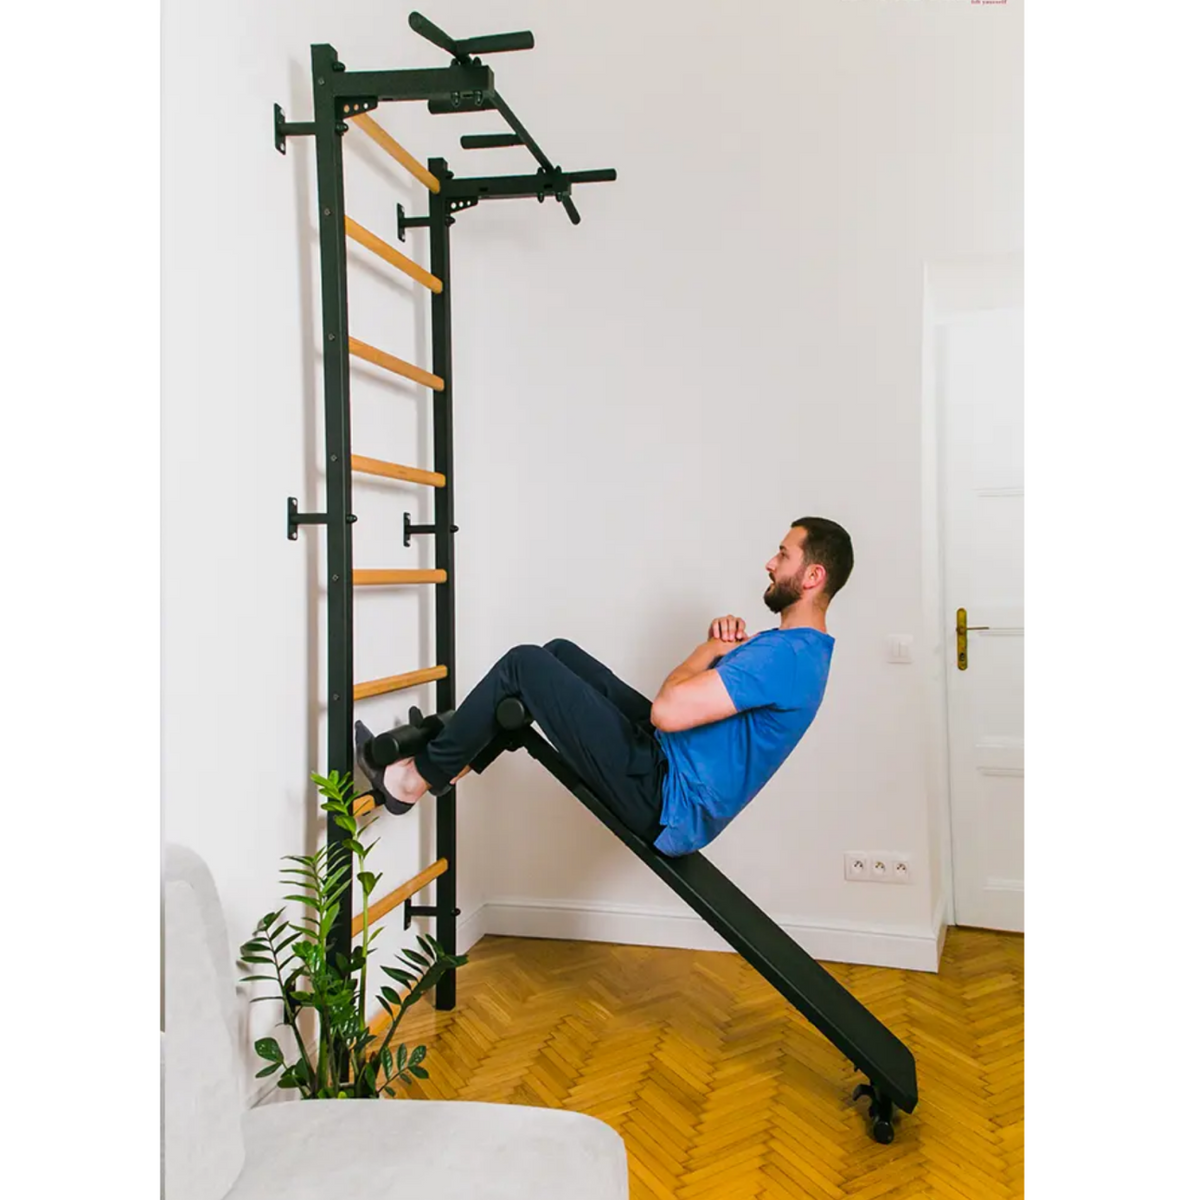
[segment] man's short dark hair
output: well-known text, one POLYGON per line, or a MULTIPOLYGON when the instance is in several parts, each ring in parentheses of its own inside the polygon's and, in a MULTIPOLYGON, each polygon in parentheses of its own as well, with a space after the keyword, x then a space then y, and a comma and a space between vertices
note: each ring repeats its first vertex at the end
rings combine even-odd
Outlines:
POLYGON ((817 517, 804 517, 792 522, 792 528, 802 527, 806 533, 804 545, 805 562, 821 564, 826 570, 826 578, 823 590, 824 602, 828 603, 844 585, 850 576, 854 563, 852 542, 846 530, 834 521, 817 517))

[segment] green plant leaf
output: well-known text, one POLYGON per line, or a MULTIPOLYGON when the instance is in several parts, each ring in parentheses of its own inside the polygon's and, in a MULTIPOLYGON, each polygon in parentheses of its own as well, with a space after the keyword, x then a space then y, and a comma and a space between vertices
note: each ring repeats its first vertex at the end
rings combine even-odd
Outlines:
POLYGON ((409 1061, 410 1068, 414 1067, 425 1059, 427 1050, 426 1045, 418 1045, 413 1051, 409 1061))
POLYGON ((428 959, 414 951, 408 949, 401 951, 405 957, 423 969, 428 969, 430 963, 428 959))
POLYGON ((273 1062, 255 1074, 255 1078, 262 1078, 270 1075, 279 1070, 283 1066, 282 1062, 273 1062))
POLYGON ((390 1078, 393 1073, 393 1057, 389 1048, 385 1047, 381 1053, 381 1057, 385 1078, 390 1078))
POLYGON ((240 981, 244 982, 257 981, 262 981, 277 982, 276 976, 271 975, 250 975, 241 977, 240 981))
POLYGON ((429 1077, 428 1073, 424 1067, 414 1065, 410 1068, 413 1075, 420 1079, 428 1079, 429 1077))
POLYGON ((254 1045, 256 1053, 261 1057, 271 1062, 282 1064, 283 1060, 283 1054, 276 1040, 270 1037, 257 1039, 254 1045))
POLYGON ((395 1004, 400 1004, 400 995, 392 988, 385 985, 380 990, 383 997, 395 1004))
POLYGON ((410 985, 414 982, 416 977, 406 971, 400 969, 385 966, 381 968, 382 972, 393 979, 406 985, 410 985))
POLYGON ((324 943, 327 939, 328 934, 333 925, 340 910, 340 905, 335 902, 322 914, 319 928, 320 934, 318 941, 324 943))
POLYGON ((269 965, 274 965, 274 960, 269 957, 261 955, 243 955, 241 961, 248 963, 262 964, 269 965))

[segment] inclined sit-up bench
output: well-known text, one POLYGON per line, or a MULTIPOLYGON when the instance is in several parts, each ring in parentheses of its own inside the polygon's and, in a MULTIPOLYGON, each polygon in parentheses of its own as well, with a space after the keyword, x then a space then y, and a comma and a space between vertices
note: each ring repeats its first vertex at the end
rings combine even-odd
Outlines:
MULTIPOLYGON (((894 1107, 912 1113, 918 1098, 915 1064, 912 1052, 855 997, 700 853, 668 858, 625 826, 603 803, 534 727, 523 702, 512 696, 499 703, 496 716, 502 731, 471 765, 476 774, 486 769, 502 752, 523 748, 552 774, 738 952, 870 1080, 855 1089, 854 1099, 869 1095, 873 1135, 878 1142, 892 1142, 894 1107)), ((409 729, 379 735, 372 745, 372 759, 381 764, 415 752, 451 714, 423 720, 415 709, 409 729)))

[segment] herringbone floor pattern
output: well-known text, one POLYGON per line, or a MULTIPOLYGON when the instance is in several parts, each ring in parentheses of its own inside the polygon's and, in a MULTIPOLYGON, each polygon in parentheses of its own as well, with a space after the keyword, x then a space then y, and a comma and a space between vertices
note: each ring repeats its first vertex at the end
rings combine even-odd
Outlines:
POLYGON ((897 1113, 895 1142, 880 1146, 868 1134, 865 1099, 852 1106, 851 1094, 861 1075, 736 954, 489 936, 476 944, 459 976, 457 1009, 444 1014, 424 1005, 405 1016, 402 1041, 428 1044, 430 1079, 411 1088, 410 1098, 458 1098, 560 1107, 597 1116, 619 1131, 628 1150, 632 1200, 739 1200, 810 1197, 826 1200, 900 1200, 904 1197, 999 1200, 1023 1195, 1023 940, 1018 936, 951 928, 939 974, 831 964, 829 970, 910 1046, 917 1061, 920 1101, 913 1115, 897 1113))

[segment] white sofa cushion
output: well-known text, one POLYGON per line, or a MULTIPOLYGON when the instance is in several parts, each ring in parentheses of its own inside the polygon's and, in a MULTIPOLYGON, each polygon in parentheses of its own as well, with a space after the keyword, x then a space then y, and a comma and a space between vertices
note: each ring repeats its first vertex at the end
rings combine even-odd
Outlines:
POLYGON ((580 1114, 528 1106, 464 1102, 387 1100, 293 1101, 264 1106, 244 1113, 235 1060, 237 1024, 228 933, 214 884, 205 864, 191 851, 169 845, 164 858, 165 1000, 163 1146, 166 1200, 328 1200, 332 1197, 361 1197, 370 1200, 409 1200, 423 1192, 440 1200, 629 1200, 625 1145, 617 1133, 597 1119, 580 1114))
POLYGON ((220 1002, 221 989, 215 965, 208 952, 201 902, 189 882, 170 878, 164 883, 166 947, 165 1012, 165 1099, 163 1112, 165 1195, 172 1200, 221 1200, 238 1175, 243 1162, 242 1108, 229 1033, 220 1002))
POLYGON ((331 1100, 289 1102, 250 1110, 243 1119, 247 1154, 244 1169, 226 1200, 329 1200, 330 1195, 368 1197, 372 1200, 411 1200, 416 1195, 446 1200, 629 1200, 626 1150, 619 1134, 597 1119, 578 1113, 527 1106, 456 1101, 331 1100))

